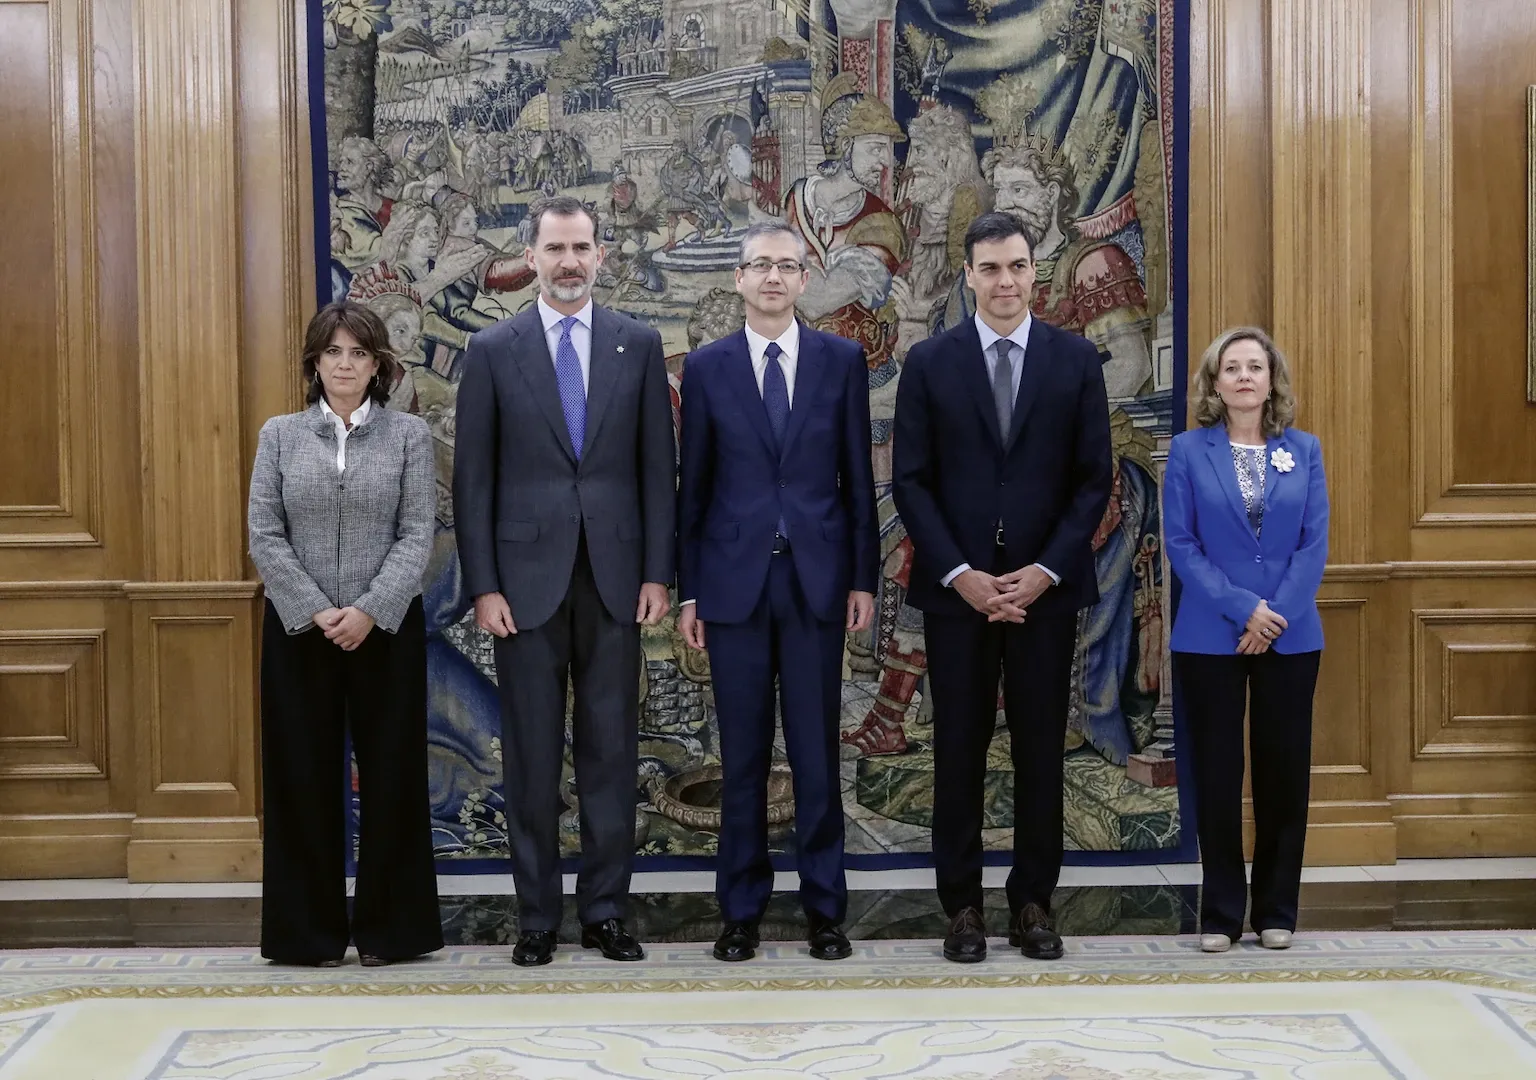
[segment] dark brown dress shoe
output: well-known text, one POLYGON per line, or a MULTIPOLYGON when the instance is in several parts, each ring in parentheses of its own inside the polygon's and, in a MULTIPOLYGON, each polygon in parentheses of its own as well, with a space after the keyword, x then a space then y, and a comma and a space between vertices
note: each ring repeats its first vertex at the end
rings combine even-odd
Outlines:
POLYGON ((622 920, 615 918, 610 918, 599 923, 583 925, 581 943, 583 948, 599 949, 606 958, 616 961, 638 961, 644 958, 644 951, 640 944, 627 930, 622 920))
POLYGON ((557 939, 554 931, 526 931, 521 934, 513 952, 513 962, 520 966, 538 966, 550 963, 557 946, 557 939))
POLYGON ((361 965, 365 967, 381 967, 386 966, 392 962, 378 955, 368 953, 360 953, 359 958, 361 965))
POLYGON ((810 955, 815 959, 831 961, 845 959, 851 956, 852 950, 848 939, 839 925, 819 919, 811 919, 808 938, 810 955))
POLYGON ((713 956, 718 960, 725 962, 739 962, 752 959, 760 942, 758 925, 754 923, 728 923, 714 945, 713 956))
POLYGON ((980 909, 969 907, 960 910, 953 918, 943 944, 944 959, 959 963, 976 963, 985 959, 987 952, 986 930, 980 909))
POLYGON ((1061 959, 1065 953, 1061 937, 1053 929, 1048 916, 1040 905, 1031 903, 1025 905, 1010 927, 1009 944, 1020 949, 1023 955, 1031 959, 1044 960, 1061 959))

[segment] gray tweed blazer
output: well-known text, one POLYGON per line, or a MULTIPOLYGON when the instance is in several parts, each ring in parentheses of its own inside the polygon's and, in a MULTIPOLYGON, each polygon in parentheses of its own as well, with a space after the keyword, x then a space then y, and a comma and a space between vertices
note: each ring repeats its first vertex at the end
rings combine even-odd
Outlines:
POLYGON ((271 417, 262 428, 252 474, 248 510, 251 556, 288 634, 310 630, 314 614, 331 607, 355 606, 391 634, 398 629, 412 600, 422 592, 422 582, 431 549, 436 498, 435 468, 429 428, 423 419, 374 404, 366 420, 348 434, 345 472, 337 472, 335 429, 317 403, 305 412, 271 417))

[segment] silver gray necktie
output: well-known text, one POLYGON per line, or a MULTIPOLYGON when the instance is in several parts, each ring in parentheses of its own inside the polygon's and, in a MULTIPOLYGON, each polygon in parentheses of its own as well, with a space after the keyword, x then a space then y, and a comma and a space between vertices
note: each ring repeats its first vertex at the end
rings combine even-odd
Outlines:
POLYGON ((996 344, 996 361, 992 383, 994 399, 1000 434, 1005 444, 1010 436, 1013 405, 1013 364, 1011 359, 1015 344, 1010 339, 1002 338, 996 344))

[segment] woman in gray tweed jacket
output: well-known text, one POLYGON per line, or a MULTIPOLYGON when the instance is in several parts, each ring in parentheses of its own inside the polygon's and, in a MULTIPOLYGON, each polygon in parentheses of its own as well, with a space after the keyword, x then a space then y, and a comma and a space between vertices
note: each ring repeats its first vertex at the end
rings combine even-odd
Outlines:
POLYGON ((433 534, 436 486, 431 437, 423 419, 384 407, 399 369, 380 318, 360 304, 342 302, 323 307, 308 325, 302 363, 310 408, 271 419, 262 428, 252 476, 248 512, 251 556, 264 582, 266 599, 261 666, 262 753, 265 827, 261 955, 282 963, 335 967, 353 940, 363 964, 375 966, 441 949, 427 783, 425 622, 420 592, 433 534), (355 900, 349 928, 345 883, 344 734, 349 728, 357 759, 361 828, 355 900))

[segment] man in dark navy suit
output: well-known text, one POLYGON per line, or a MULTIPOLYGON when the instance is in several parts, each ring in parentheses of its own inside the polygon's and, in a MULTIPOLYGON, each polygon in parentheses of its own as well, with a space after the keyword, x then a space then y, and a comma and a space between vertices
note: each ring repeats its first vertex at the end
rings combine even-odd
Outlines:
POLYGON ((1111 489, 1111 451, 1106 392, 1097 351, 1087 340, 1031 318, 1029 307, 1036 275, 1031 246, 1017 217, 995 212, 979 216, 966 233, 966 279, 978 299, 976 316, 911 348, 904 365, 896 408, 893 453, 893 499, 913 542, 915 556, 908 600, 924 614, 934 726, 933 847, 939 896, 951 923, 943 955, 956 962, 980 962, 986 955, 986 930, 981 916, 983 791, 1001 674, 1014 773, 1014 851, 1007 887, 1011 943, 1032 959, 1059 959, 1064 948, 1048 917, 1063 855, 1063 750, 1078 611, 1099 599, 1090 542, 1111 489))
POLYGON ((783 225, 763 222, 746 232, 735 282, 745 301, 746 328, 688 355, 682 381, 679 513, 681 632, 694 649, 708 646, 720 732, 723 786, 716 887, 725 926, 713 954, 725 962, 751 959, 774 879, 768 851, 766 798, 775 727, 775 679, 794 788, 798 867, 812 955, 829 961, 851 955, 842 924, 847 902, 838 743, 844 634, 869 627, 878 572, 878 539, 871 459, 867 363, 860 345, 797 323, 793 304, 807 283, 805 242, 783 225))

